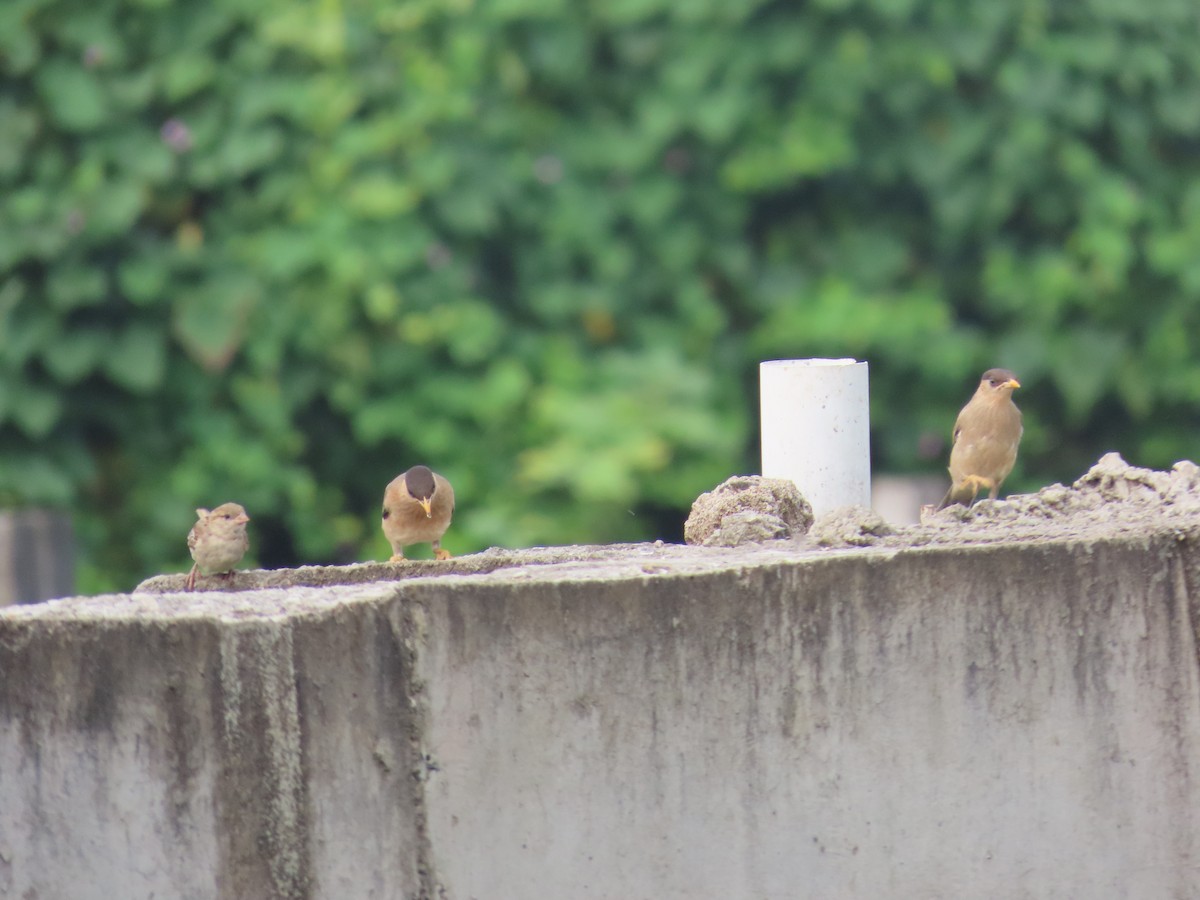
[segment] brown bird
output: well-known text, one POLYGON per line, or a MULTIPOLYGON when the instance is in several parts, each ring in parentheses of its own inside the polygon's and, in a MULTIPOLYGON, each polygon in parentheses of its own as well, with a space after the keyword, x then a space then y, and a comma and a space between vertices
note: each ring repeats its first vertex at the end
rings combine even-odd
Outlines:
POLYGON ((196 510, 198 520, 189 533, 187 541, 194 563, 186 583, 186 591, 194 590, 198 572, 205 575, 222 574, 232 577, 233 570, 243 557, 248 547, 246 524, 250 519, 241 505, 231 502, 222 504, 211 511, 202 508, 196 510))
POLYGON ((1014 374, 1006 369, 994 368, 985 372, 974 395, 960 412, 955 423, 949 469, 952 485, 938 508, 942 509, 953 503, 971 505, 982 488, 989 489, 989 499, 996 499, 1001 485, 1014 466, 1023 431, 1022 414, 1012 400, 1012 391, 1020 386, 1014 374))
POLYGON ((423 465, 416 465, 394 479, 386 488, 382 508, 382 529, 393 550, 392 562, 404 560, 403 548, 410 544, 430 542, 437 560, 449 559, 451 554, 440 547, 440 540, 451 523, 455 502, 453 489, 446 479, 423 465))

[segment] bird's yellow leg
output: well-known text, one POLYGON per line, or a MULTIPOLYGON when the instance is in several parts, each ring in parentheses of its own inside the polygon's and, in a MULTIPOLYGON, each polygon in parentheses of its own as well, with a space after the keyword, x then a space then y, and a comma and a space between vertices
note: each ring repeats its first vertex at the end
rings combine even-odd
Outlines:
POLYGON ((450 552, 440 547, 440 542, 435 541, 432 546, 433 548, 435 559, 442 561, 452 558, 450 552))
POLYGON ((998 485, 991 479, 983 476, 973 475, 969 475, 964 480, 964 484, 969 486, 972 490, 972 497, 971 504, 973 504, 977 498, 979 493, 982 489, 987 488, 989 492, 989 499, 995 499, 995 492, 998 492, 998 485))

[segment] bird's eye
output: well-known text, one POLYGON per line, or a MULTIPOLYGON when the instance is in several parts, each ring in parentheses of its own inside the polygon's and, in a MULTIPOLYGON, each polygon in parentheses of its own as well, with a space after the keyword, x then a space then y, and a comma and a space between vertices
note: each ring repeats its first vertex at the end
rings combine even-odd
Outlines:
POLYGON ((382 518, 384 519, 388 519, 390 514, 389 510, 385 508, 382 512, 382 518))

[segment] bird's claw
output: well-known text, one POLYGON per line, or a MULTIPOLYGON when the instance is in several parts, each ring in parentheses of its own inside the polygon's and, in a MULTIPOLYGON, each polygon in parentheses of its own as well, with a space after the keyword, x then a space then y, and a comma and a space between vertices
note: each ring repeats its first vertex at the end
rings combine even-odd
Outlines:
POLYGON ((434 549, 435 560, 444 561, 452 558, 452 554, 448 550, 441 548, 434 549))

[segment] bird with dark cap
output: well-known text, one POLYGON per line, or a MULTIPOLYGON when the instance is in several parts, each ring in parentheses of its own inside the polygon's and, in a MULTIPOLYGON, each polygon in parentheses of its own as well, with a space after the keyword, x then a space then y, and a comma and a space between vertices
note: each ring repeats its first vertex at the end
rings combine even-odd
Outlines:
POLYGON ((396 478, 386 487, 382 510, 382 529, 393 550, 392 562, 403 561, 403 547, 413 544, 431 542, 436 560, 450 559, 451 554, 440 546, 440 540, 450 525, 455 505, 454 492, 448 480, 423 465, 416 465, 396 478))
POLYGON ((1014 467, 1023 430, 1022 415, 1012 399, 1013 390, 1020 387, 1017 377, 1008 369, 994 368, 985 372, 973 396, 960 412, 955 423, 949 469, 952 485, 938 508, 942 509, 955 503, 971 506, 981 490, 987 488, 989 499, 996 500, 1001 485, 1014 467))

